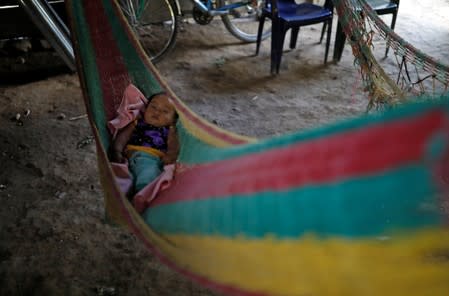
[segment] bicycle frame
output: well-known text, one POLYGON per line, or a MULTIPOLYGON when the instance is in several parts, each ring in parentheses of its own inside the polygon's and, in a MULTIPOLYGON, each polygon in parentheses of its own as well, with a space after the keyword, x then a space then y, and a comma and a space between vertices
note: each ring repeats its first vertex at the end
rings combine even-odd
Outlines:
POLYGON ((192 0, 192 1, 196 7, 197 6, 202 12, 207 13, 212 16, 222 15, 229 14, 230 10, 234 9, 248 4, 252 2, 250 0, 234 3, 227 5, 215 9, 211 6, 215 3, 210 0, 206 0, 208 2, 204 3, 200 0, 192 0))
MULTIPOLYGON (((257 37, 258 20, 260 5, 264 0, 116 0, 125 12, 129 22, 136 31, 146 32, 140 36, 141 43, 145 40, 148 51, 147 52, 155 63, 167 52, 172 49, 176 39, 177 32, 178 21, 191 14, 194 20, 201 25, 206 25, 210 23, 215 16, 219 16, 227 29, 233 36, 244 42, 255 42, 257 37), (157 10, 167 18, 167 23, 172 25, 165 31, 161 30, 161 27, 156 27, 158 20, 151 17, 157 16, 157 10), (149 10, 148 3, 153 3, 155 10, 149 10), (155 30, 146 29, 153 25, 155 30), (160 5, 153 1, 161 1, 160 5), (148 22, 150 18, 154 23, 148 22)), ((268 37, 271 33, 269 28, 262 34, 262 40, 268 37)))

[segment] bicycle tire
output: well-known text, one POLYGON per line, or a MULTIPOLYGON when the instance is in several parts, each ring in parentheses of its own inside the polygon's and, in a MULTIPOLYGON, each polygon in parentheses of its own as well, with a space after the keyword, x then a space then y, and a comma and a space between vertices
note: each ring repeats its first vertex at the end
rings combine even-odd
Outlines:
POLYGON ((172 50, 175 45, 179 26, 179 10, 177 5, 169 0, 122 0, 118 2, 131 27, 137 35, 142 46, 146 53, 153 63, 159 62, 172 50))
MULTIPOLYGON (((257 0, 257 7, 254 7, 250 4, 236 8, 230 10, 230 14, 222 15, 221 18, 225 26, 230 33, 237 38, 245 42, 256 42, 257 38, 257 33, 259 21, 259 17, 261 13, 261 10, 264 5, 265 0, 257 0)), ((266 21, 264 27, 264 31, 262 34, 262 40, 268 38, 271 34, 271 22, 266 21)), ((218 0, 219 7, 242 1, 240 0, 218 0)))

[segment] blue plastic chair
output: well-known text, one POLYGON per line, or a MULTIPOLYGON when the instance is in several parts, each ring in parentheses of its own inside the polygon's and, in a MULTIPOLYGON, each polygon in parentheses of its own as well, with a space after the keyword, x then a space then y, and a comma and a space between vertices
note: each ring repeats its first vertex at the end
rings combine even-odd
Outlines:
MULTIPOLYGON (((296 42, 300 27, 325 22, 323 23, 328 24, 325 57, 324 63, 327 63, 328 54, 332 28, 333 10, 333 4, 331 0, 326 0, 324 6, 308 3, 304 3, 296 4, 294 0, 267 0, 260 16, 256 47, 256 56, 259 52, 262 33, 265 20, 267 17, 271 19, 272 23, 271 50, 271 74, 277 73, 278 75, 281 61, 285 36, 288 30, 291 29, 290 49, 296 48, 296 42)), ((320 39, 320 44, 325 33, 323 29, 320 39)))

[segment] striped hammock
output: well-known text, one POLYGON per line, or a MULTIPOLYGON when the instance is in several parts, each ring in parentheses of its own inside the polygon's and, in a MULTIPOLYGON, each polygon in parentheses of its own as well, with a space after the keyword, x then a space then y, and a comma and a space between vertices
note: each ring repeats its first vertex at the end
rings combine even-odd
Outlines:
POLYGON ((293 133, 259 141, 223 130, 209 123, 193 112, 175 95, 145 55, 114 0, 66 0, 70 19, 78 70, 88 114, 97 145, 98 163, 107 211, 114 220, 128 228, 167 265, 204 285, 229 294, 250 295, 449 295, 449 241, 447 188, 440 179, 449 168, 449 108, 448 97, 433 102, 410 104, 379 115, 368 116, 302 133, 293 133), (116 184, 107 153, 112 140, 105 124, 114 116, 125 89, 132 82, 147 96, 164 90, 172 96, 179 115, 178 129, 181 143, 179 162, 187 169, 177 174, 173 185, 161 193, 141 216, 137 213, 116 184))

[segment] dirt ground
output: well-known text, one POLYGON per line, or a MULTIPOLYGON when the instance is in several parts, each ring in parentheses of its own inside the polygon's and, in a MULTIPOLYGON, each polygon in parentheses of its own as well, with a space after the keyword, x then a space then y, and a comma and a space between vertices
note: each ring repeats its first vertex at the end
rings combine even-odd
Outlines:
MULTIPOLYGON (((0 220, 0 295, 216 295, 210 291, 175 273, 163 265, 131 234, 124 230, 105 223, 101 188, 98 179, 95 148, 83 105, 79 81, 76 74, 64 73, 56 75, 48 70, 43 54, 53 70, 62 65, 53 52, 18 54, 2 53, 0 70, 24 77, 31 71, 35 82, 15 84, 3 79, 0 86, 0 220)), ((174 51, 157 66, 172 88, 194 111, 224 128, 249 136, 266 137, 295 130, 304 130, 364 113, 367 103, 366 95, 362 92, 359 74, 354 67, 350 49, 347 45, 340 63, 323 64, 324 46, 317 43, 321 26, 304 28, 300 33, 297 49, 284 52, 280 75, 274 77, 269 74, 269 41, 265 41, 258 56, 254 56, 255 44, 241 44, 226 31, 219 20, 208 26, 201 26, 189 21, 184 23, 174 51)), ((449 0, 422 1, 409 0, 401 2, 396 32, 423 51, 449 64, 449 0)), ((391 56, 381 62, 387 70, 394 66, 395 62, 391 56)), ((376 51, 383 52, 384 46, 378 45, 376 51)), ((334 47, 332 39, 330 58, 334 47)))

